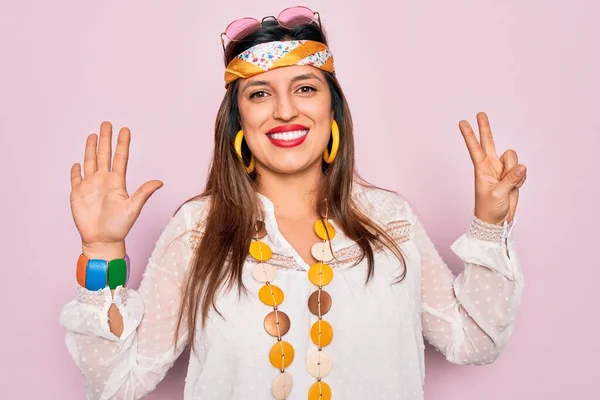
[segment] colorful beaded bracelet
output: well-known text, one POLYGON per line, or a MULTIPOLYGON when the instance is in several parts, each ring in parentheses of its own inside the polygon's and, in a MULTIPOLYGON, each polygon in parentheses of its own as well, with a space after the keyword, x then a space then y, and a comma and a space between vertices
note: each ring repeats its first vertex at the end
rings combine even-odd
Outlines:
POLYGON ((108 261, 100 259, 91 259, 81 253, 77 261, 76 278, 77 282, 80 286, 92 291, 98 291, 108 286, 111 289, 116 289, 117 286, 126 286, 129 278, 129 266, 130 260, 126 253, 125 258, 108 261))

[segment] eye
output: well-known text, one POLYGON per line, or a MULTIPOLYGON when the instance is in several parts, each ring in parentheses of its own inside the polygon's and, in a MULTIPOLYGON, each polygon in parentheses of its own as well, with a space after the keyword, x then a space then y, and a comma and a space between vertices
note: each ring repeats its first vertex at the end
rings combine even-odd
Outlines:
POLYGON ((249 97, 251 99, 257 98, 260 99, 266 97, 268 94, 264 91, 257 91, 252 93, 251 93, 249 97))
POLYGON ((303 86, 296 90, 300 93, 309 93, 318 91, 313 87, 311 86, 303 86))

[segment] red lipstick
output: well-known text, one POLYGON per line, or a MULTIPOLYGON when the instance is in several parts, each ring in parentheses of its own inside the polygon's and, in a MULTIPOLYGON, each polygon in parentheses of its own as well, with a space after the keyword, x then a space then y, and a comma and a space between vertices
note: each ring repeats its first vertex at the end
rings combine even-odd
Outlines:
POLYGON ((297 146, 303 143, 307 136, 309 131, 309 128, 305 126, 297 124, 289 124, 287 125, 282 125, 274 128, 267 132, 267 135, 273 145, 280 147, 288 148, 297 146))

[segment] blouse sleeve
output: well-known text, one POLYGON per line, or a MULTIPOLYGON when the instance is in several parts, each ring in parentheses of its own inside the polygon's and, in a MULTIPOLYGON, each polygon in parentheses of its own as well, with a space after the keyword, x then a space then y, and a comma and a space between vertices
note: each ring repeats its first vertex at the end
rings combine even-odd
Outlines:
POLYGON ((524 282, 521 267, 512 236, 512 230, 517 221, 516 219, 502 226, 487 224, 473 216, 469 231, 460 236, 451 246, 452 251, 464 262, 464 270, 456 277, 441 258, 426 232, 418 216, 408 207, 412 226, 411 237, 418 249, 422 260, 422 312, 421 316, 424 337, 451 362, 459 364, 487 364, 495 361, 503 350, 513 330, 514 321, 520 306, 524 282))
POLYGON ((199 212, 199 202, 191 202, 183 205, 162 232, 148 261, 139 290, 119 287, 115 290, 114 300, 109 288, 93 292, 80 287, 77 298, 64 305, 59 321, 66 330, 66 344, 70 354, 83 375, 87 399, 139 399, 154 389, 163 378, 187 344, 187 319, 183 318, 178 339, 178 347, 174 349, 174 338, 181 299, 182 280, 193 255, 193 248, 189 239, 199 212), (124 330, 119 338, 110 331, 108 321, 108 310, 113 302, 118 308, 123 318, 124 330))

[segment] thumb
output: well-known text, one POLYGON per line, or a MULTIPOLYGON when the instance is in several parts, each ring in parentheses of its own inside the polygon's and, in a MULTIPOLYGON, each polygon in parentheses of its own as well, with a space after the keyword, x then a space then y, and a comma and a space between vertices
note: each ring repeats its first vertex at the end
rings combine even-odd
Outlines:
POLYGON ((163 182, 158 180, 153 180, 145 183, 138 188, 131 198, 135 208, 139 212, 143 207, 152 194, 163 186, 163 182))
POLYGON ((523 164, 518 164, 512 168, 501 181, 497 184, 497 188, 498 192, 504 195, 508 195, 522 179, 526 173, 526 168, 523 164))

